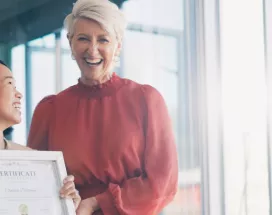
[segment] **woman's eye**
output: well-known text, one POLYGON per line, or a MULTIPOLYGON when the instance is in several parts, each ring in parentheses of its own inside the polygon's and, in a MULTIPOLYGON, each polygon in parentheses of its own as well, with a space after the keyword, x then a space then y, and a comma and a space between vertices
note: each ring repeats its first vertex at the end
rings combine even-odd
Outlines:
POLYGON ((79 41, 83 41, 88 40, 86 38, 82 37, 78 38, 79 41))
POLYGON ((104 43, 108 43, 109 41, 106 39, 100 39, 100 42, 104 43))

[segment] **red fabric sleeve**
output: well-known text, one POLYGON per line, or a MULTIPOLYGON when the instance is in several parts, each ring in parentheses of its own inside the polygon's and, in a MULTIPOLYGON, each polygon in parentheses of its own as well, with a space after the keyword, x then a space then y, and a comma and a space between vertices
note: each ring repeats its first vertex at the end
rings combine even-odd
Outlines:
POLYGON ((156 215, 173 199, 177 191, 178 173, 178 166, 176 146, 174 140, 170 117, 169 117, 165 102, 159 92, 150 86, 146 85, 142 87, 145 99, 145 126, 146 144, 144 162, 144 170, 145 174, 140 176, 140 177, 128 179, 120 186, 116 184, 109 184, 107 191, 96 196, 96 198, 102 210, 104 215, 156 215))
POLYGON ((28 147, 38 150, 47 150, 48 148, 48 130, 52 112, 53 107, 53 103, 55 96, 51 96, 45 97, 45 98, 41 100, 35 109, 32 119, 30 130, 28 138, 28 147))

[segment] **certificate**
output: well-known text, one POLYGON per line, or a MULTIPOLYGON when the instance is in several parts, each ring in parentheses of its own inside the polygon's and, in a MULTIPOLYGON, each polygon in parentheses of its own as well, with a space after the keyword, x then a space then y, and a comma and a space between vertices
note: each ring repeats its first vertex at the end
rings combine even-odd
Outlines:
POLYGON ((59 191, 63 183, 62 182, 67 175, 62 152, 36 151, 24 151, 0 150, 0 215, 75 215, 75 209, 72 200, 68 199, 61 199, 59 195, 59 191))

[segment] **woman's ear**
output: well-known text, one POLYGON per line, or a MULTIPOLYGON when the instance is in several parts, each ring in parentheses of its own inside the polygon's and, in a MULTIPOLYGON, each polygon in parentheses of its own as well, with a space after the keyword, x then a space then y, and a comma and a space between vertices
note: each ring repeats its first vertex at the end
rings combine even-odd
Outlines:
POLYGON ((115 54, 116 57, 120 57, 119 56, 121 52, 122 47, 122 43, 120 42, 118 42, 117 47, 115 54))
POLYGON ((118 42, 118 47, 117 48, 119 52, 121 51, 122 47, 122 42, 118 42))

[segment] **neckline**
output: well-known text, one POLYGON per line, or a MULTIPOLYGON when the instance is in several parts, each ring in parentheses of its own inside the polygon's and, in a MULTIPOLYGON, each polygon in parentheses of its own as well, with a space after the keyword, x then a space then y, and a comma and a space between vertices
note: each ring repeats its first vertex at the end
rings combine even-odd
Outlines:
POLYGON ((78 83, 79 87, 84 88, 89 91, 97 91, 104 88, 110 87, 110 85, 112 85, 116 80, 118 76, 117 77, 116 73, 113 73, 110 79, 103 83, 91 86, 87 85, 82 82, 80 78, 78 79, 78 83))
POLYGON ((124 85, 121 78, 115 73, 114 72, 111 78, 111 79, 101 84, 99 84, 91 86, 84 84, 80 79, 79 77, 78 82, 78 83, 76 86, 77 91, 81 94, 88 97, 89 98, 95 98, 100 97, 111 96, 119 89, 124 85))

